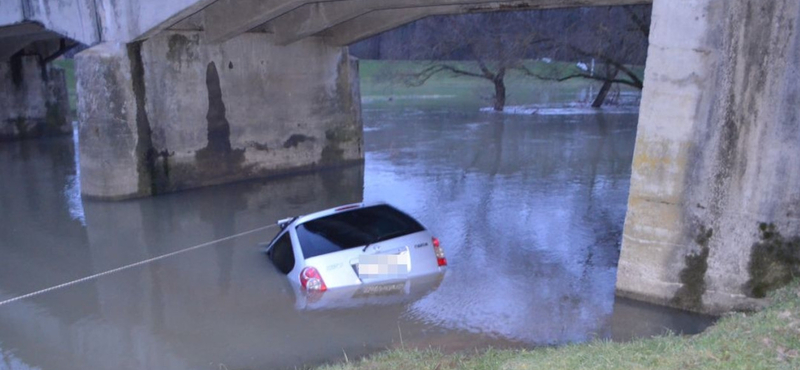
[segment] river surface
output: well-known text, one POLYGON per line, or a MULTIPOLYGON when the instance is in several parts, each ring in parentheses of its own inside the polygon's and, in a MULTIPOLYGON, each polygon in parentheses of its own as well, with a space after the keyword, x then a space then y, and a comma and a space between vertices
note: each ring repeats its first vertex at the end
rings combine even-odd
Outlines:
POLYGON ((96 274, 101 276, 0 305, 0 369, 258 369, 293 368, 356 357, 393 347, 436 347, 448 351, 493 347, 531 347, 589 341, 598 338, 625 340, 666 332, 698 333, 711 323, 710 318, 614 298, 615 277, 627 200, 637 119, 636 113, 586 114, 572 111, 502 115, 410 99, 402 102, 375 101, 364 104, 366 165, 311 174, 211 187, 146 199, 112 203, 80 200, 74 141, 68 138, 1 144, 0 155, 0 302, 96 274), (417 218, 440 238, 450 265, 443 278, 408 296, 309 307, 267 260, 258 245, 273 238, 274 228, 232 237, 288 217, 361 200, 389 202, 417 218), (106 271, 195 246, 192 250, 115 272, 106 271))

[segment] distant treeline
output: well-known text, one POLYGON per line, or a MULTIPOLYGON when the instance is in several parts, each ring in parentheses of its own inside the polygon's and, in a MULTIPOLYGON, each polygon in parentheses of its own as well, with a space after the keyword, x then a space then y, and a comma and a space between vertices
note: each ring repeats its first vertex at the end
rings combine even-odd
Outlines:
POLYGON ((486 13, 428 17, 351 45, 350 53, 358 58, 385 60, 474 60, 474 51, 469 45, 475 40, 493 39, 504 44, 525 59, 548 59, 570 61, 587 60, 588 51, 604 50, 618 61, 627 64, 644 65, 649 32, 651 5, 638 6, 592 7, 523 11, 486 13), (454 30, 464 45, 443 47, 442 37, 448 34, 448 43, 452 44, 454 30))

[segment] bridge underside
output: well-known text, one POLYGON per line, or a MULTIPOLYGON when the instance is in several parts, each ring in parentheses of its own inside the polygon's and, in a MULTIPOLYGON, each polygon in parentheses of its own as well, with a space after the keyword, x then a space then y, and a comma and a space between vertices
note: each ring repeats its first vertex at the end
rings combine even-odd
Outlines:
POLYGON ((0 28, 0 141, 60 135, 71 132, 71 125, 67 118, 69 107, 64 71, 48 66, 49 61, 59 56, 76 43, 35 23, 23 23, 0 28))
MULTIPOLYGON (((0 73, 0 96, 6 104, 0 112, 0 137, 7 140, 65 133, 70 130, 66 101, 61 91, 65 90, 62 73, 48 65, 52 58, 77 43, 92 45, 103 43, 133 44, 148 41, 169 32, 196 32, 202 40, 203 47, 219 47, 233 40, 251 38, 251 34, 262 35, 259 42, 270 46, 270 54, 280 54, 280 48, 312 39, 328 48, 343 47, 351 43, 430 15, 507 10, 538 9, 555 7, 649 3, 651 0, 518 0, 514 1, 460 0, 170 0, 146 0, 134 2, 120 2, 112 0, 57 0, 17 0, 0 3, 0 73), (30 59, 25 63, 25 67, 44 70, 40 79, 26 80, 23 87, 16 76, 30 73, 19 73, 20 56, 30 59), (39 58, 35 64, 31 58, 39 58)), ((253 104, 258 98, 254 96, 242 101, 231 101, 227 104, 253 104)), ((104 196, 114 191, 102 191, 97 194, 89 187, 86 195, 104 196)), ((183 186, 154 187, 160 190, 177 189, 183 186)), ((156 68, 165 59, 146 65, 156 68)), ((96 107, 88 107, 87 112, 97 112, 96 107)), ((261 55, 262 60, 270 60, 270 55, 261 55)), ((264 175, 262 171, 255 171, 252 176, 264 175)), ((311 62, 306 68, 318 68, 311 62)), ((209 183, 198 179, 197 185, 209 183)))
POLYGON ((68 117, 69 106, 64 72, 49 65, 50 62, 80 42, 86 44, 97 44, 99 34, 96 25, 94 0, 61 0, 54 4, 47 1, 21 0, 0 1, 0 140, 13 140, 65 134, 73 131, 68 117))
POLYGON ((324 37, 328 44, 344 46, 428 16, 451 14, 590 6, 650 4, 653 0, 519 0, 509 1, 487 0, 347 0, 319 1, 297 0, 291 1, 219 0, 198 14, 205 20, 207 35, 212 42, 221 42, 257 27, 275 32, 277 44, 287 45, 307 37, 315 36, 324 37))
MULTIPOLYGON (((150 30, 122 37, 122 42, 105 42, 80 54, 77 60, 79 92, 78 107, 81 125, 81 159, 82 191, 89 197, 112 199, 152 195, 176 190, 316 168, 335 166, 363 160, 359 85, 356 62, 350 59, 345 45, 429 15, 574 6, 642 3, 642 0, 528 0, 503 2, 479 0, 346 0, 322 2, 304 1, 220 0, 204 2, 203 8, 187 4, 194 12, 183 11, 160 22, 137 20, 138 24, 155 24, 150 30)), ((125 27, 114 26, 116 36, 125 27)))

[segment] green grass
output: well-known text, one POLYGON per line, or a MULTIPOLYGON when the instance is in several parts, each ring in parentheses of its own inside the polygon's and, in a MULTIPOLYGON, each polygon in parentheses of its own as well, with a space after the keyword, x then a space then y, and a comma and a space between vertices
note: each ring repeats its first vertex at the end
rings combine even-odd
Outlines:
POLYGON ((434 349, 416 350, 392 350, 354 362, 323 366, 320 370, 449 369, 507 369, 511 370, 536 369, 548 370, 605 369, 633 370, 644 369, 660 370, 673 369, 723 370, 734 369, 800 369, 800 281, 770 295, 770 305, 763 311, 748 315, 740 313, 732 314, 719 320, 717 324, 703 333, 692 337, 664 336, 624 343, 615 343, 603 341, 552 348, 545 348, 530 350, 487 350, 477 353, 464 353, 446 354, 434 349))
POLYGON ((76 83, 75 75, 74 60, 72 59, 61 58, 52 62, 54 66, 64 69, 69 99, 69 102, 71 111, 75 112, 77 106, 76 83))
MULTIPOLYGON (((404 99, 416 96, 435 96, 444 97, 458 104, 479 104, 488 105, 494 93, 494 85, 489 81, 484 79, 457 75, 446 72, 436 74, 421 86, 408 86, 397 76, 405 72, 419 71, 431 65, 429 61, 392 61, 360 60, 361 92, 364 99, 404 99)), ((594 91, 598 91, 601 82, 583 79, 573 79, 562 82, 545 81, 525 76, 520 71, 510 70, 505 79, 507 90, 507 105, 521 105, 553 102, 564 103, 579 101, 582 92, 590 86, 594 86, 594 91)), ((525 66, 537 73, 541 73, 554 66, 565 69, 574 68, 572 64, 557 63, 547 64, 537 61, 528 61, 525 66)), ((478 73, 477 63, 466 61, 446 61, 447 64, 478 73)), ((632 91, 636 89, 622 86, 622 91, 632 91)), ((643 68, 639 67, 634 69, 641 72, 643 68)))

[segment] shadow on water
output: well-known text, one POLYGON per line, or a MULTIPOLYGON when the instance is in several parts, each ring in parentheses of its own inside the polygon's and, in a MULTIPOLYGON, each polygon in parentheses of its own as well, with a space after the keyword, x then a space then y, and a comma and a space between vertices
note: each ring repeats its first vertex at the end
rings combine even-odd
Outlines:
POLYGON ((407 347, 439 347, 446 351, 493 347, 529 347, 587 341, 596 338, 623 340, 671 331, 696 334, 712 322, 710 318, 613 298, 636 126, 636 115, 503 116, 467 111, 447 111, 409 105, 365 109, 366 165, 271 180, 240 183, 117 203, 81 201, 82 213, 76 210, 74 149, 70 140, 48 140, 0 145, 0 256, 0 301, 128 264, 261 227, 278 219, 357 201, 388 201, 418 218, 441 239, 451 265, 442 281, 403 288, 414 293, 400 299, 363 300, 370 306, 349 305, 347 298, 327 307, 304 304, 256 246, 274 236, 275 229, 247 235, 0 307, 0 362, 14 369, 157 368, 184 369, 286 368, 356 357, 400 345, 407 347))

